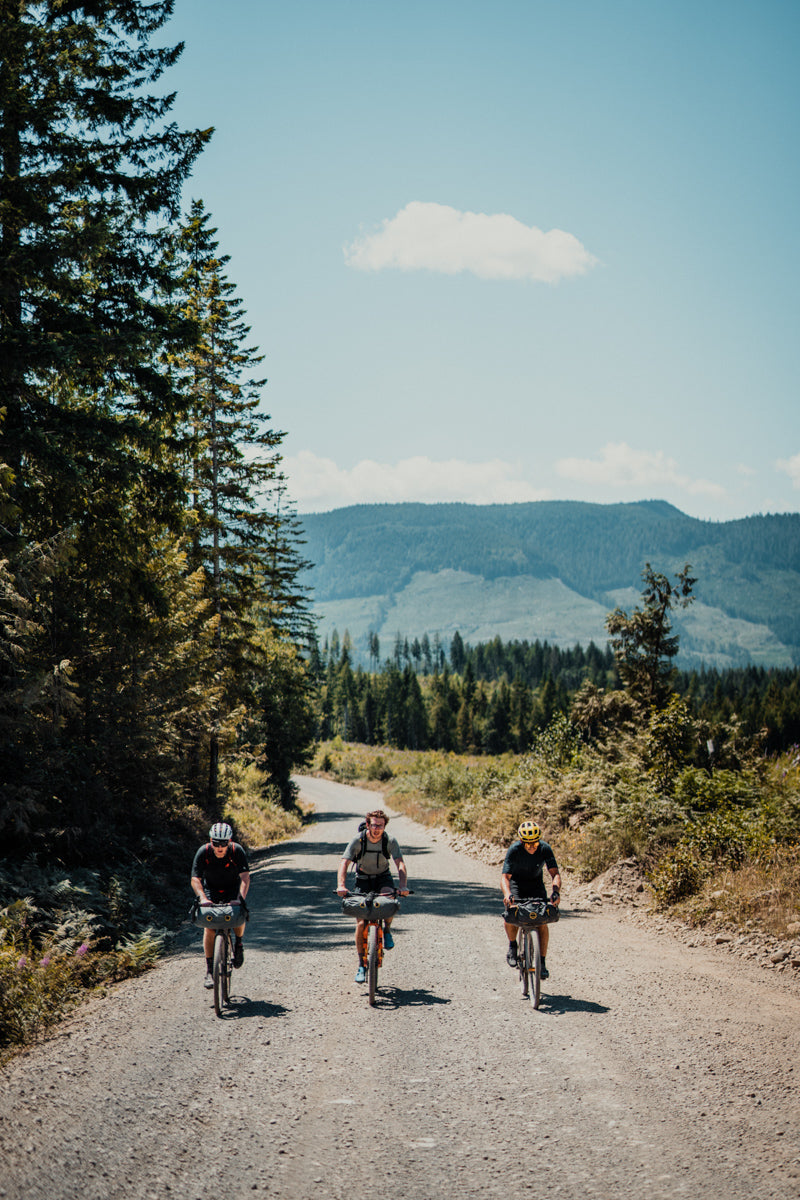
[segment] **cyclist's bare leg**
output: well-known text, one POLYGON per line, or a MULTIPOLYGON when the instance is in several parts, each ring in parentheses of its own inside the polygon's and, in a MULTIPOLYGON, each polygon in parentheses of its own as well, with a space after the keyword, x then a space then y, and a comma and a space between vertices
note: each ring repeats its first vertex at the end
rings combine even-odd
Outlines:
MULTIPOLYGON (((547 924, 539 925, 540 944, 542 957, 546 956, 549 940, 549 929, 547 924)), ((507 935, 510 942, 515 941, 517 934, 517 927, 506 922, 504 922, 507 935)))
POLYGON ((363 962, 366 951, 365 941, 366 921, 356 919, 355 944, 360 963, 363 962))
MULTIPOLYGON (((206 959, 213 958, 215 933, 214 929, 206 927, 203 932, 203 948, 206 959)), ((234 932, 237 938, 241 939, 245 931, 245 922, 239 926, 234 928, 234 932)))

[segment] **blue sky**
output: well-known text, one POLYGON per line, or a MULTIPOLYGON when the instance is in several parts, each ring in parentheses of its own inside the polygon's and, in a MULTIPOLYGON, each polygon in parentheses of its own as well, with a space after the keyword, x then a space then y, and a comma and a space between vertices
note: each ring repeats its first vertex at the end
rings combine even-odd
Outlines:
POLYGON ((300 513, 375 501, 668 500, 690 515, 715 520, 800 509, 800 227, 799 223, 800 5, 796 0, 603 0, 404 0, 403 5, 375 0, 178 0, 163 41, 186 40, 184 55, 167 80, 179 92, 174 115, 185 127, 217 127, 186 191, 209 209, 269 378, 263 405, 284 437, 285 470, 300 513))

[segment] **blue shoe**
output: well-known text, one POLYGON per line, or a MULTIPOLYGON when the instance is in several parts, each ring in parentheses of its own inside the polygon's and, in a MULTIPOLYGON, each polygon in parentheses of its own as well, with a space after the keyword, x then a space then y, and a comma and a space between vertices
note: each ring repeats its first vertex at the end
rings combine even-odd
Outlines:
POLYGON ((363 965, 359 965, 355 977, 355 983, 362 983, 366 982, 366 973, 365 969, 363 965))
POLYGON ((388 950, 394 948, 394 940, 390 929, 386 928, 384 932, 384 948, 388 950))

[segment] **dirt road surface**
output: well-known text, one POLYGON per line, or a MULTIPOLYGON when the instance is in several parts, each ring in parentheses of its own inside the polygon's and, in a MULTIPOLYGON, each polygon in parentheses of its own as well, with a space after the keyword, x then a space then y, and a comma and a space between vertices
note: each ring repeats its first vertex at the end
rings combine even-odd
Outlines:
POLYGON ((125 1200, 278 1197, 282 1200, 525 1196, 638 1200, 792 1198, 800 1196, 800 988, 715 947, 691 950, 669 935, 588 910, 565 893, 563 918, 552 930, 548 980, 539 1012, 521 998, 516 974, 506 966, 497 869, 456 852, 441 838, 400 816, 389 825, 404 851, 414 892, 395 921, 396 948, 386 954, 375 1008, 354 981, 353 922, 341 916, 333 890, 341 852, 376 795, 311 778, 302 785, 319 818, 296 840, 272 849, 254 868, 245 964, 234 976, 234 1006, 223 1019, 215 1018, 196 929, 185 929, 179 948, 156 969, 85 1005, 48 1040, 13 1060, 0 1075, 0 1197, 16 1200, 125 1200))

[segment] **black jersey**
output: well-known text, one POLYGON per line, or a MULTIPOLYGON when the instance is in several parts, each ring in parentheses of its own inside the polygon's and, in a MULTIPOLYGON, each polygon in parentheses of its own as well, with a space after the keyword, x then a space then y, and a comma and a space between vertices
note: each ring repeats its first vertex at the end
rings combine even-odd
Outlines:
POLYGON ((552 872, 558 872, 558 867, 552 848, 548 843, 541 841, 534 852, 528 853, 523 842, 518 840, 511 844, 506 854, 502 869, 502 874, 511 876, 512 892, 519 898, 527 898, 538 897, 546 899, 546 892, 542 873, 545 866, 552 872))
POLYGON ((192 869, 192 877, 200 878, 209 899, 215 902, 228 902, 236 899, 239 895, 240 883, 240 874, 249 870, 248 858, 241 844, 232 842, 228 845, 225 855, 218 859, 209 842, 201 846, 195 857, 192 869))

